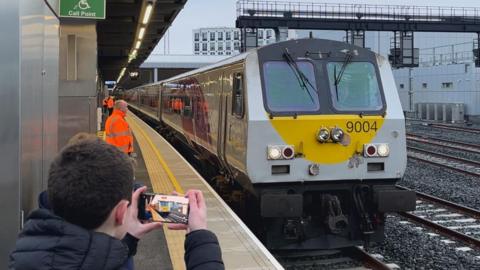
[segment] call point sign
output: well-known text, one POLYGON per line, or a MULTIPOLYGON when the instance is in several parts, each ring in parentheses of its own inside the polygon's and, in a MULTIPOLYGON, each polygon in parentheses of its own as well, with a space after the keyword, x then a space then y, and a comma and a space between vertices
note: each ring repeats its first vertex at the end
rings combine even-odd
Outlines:
POLYGON ((89 19, 105 19, 106 1, 107 0, 59 0, 60 9, 59 7, 60 13, 60 17, 80 18, 89 19))

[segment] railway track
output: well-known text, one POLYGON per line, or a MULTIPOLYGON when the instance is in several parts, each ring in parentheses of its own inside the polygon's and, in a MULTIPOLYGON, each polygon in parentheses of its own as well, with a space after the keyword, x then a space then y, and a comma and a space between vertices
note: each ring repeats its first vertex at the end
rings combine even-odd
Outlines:
POLYGON ((480 145, 465 143, 461 142, 453 141, 425 136, 419 136, 411 133, 407 133, 407 140, 426 144, 436 146, 438 146, 455 150, 457 150, 478 154, 480 154, 480 145))
POLYGON ((450 125, 437 123, 428 123, 427 125, 431 127, 442 129, 459 131, 471 133, 476 134, 480 134, 480 129, 472 128, 457 126, 450 125))
POLYGON ((480 177, 480 162, 476 161, 439 153, 426 150, 415 147, 407 146, 408 153, 408 157, 414 159, 418 160, 438 166, 446 168, 474 176, 480 177))
MULTIPOLYGON (((461 242, 467 246, 456 248, 462 250, 467 251, 473 248, 480 249, 480 211, 475 209, 470 208, 420 192, 416 192, 417 196, 417 209, 412 212, 403 212, 398 214, 418 224, 432 229, 438 233, 443 235, 448 238, 441 241, 448 244, 456 242, 461 242)), ((408 189, 404 187, 397 186, 401 189, 408 189)), ((428 233, 434 237, 435 234, 428 233)))
POLYGON ((333 250, 303 251, 298 251, 294 252, 290 251, 286 251, 274 253, 275 256, 286 270, 315 269, 368 269, 389 270, 394 269, 397 265, 389 265, 379 260, 359 247, 352 247, 343 249, 333 250))

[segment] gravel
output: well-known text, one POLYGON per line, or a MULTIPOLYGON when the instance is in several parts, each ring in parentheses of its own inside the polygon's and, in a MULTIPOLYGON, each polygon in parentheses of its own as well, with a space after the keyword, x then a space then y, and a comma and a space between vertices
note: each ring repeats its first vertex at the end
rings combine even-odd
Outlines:
POLYGON ((480 152, 479 154, 470 152, 468 152, 461 150, 450 149, 448 148, 431 145, 419 142, 409 141, 407 140, 408 147, 409 146, 411 146, 419 148, 430 151, 434 151, 435 152, 455 156, 453 157, 458 157, 474 161, 480 161, 480 152))
POLYGON ((455 141, 467 143, 480 144, 480 140, 478 134, 460 131, 442 129, 440 128, 434 128, 429 126, 425 126, 418 122, 407 122, 406 129, 407 133, 411 133, 417 135, 426 135, 430 137, 436 137, 442 139, 450 140, 455 141))
POLYGON ((463 247, 462 243, 456 243, 446 244, 440 240, 447 239, 442 236, 432 236, 425 234, 431 232, 429 229, 421 228, 412 223, 402 223, 404 219, 394 216, 388 216, 385 231, 386 235, 386 239, 384 243, 379 245, 373 246, 367 251, 370 253, 377 253, 384 256, 384 261, 388 263, 394 263, 398 265, 403 269, 480 269, 480 252, 476 251, 459 251, 455 248, 463 247))
POLYGON ((452 171, 433 165, 419 161, 408 159, 407 168, 403 179, 397 183, 403 186, 447 200, 470 207, 477 209, 480 209, 480 200, 479 191, 480 180, 478 177, 470 176, 460 173, 452 171))

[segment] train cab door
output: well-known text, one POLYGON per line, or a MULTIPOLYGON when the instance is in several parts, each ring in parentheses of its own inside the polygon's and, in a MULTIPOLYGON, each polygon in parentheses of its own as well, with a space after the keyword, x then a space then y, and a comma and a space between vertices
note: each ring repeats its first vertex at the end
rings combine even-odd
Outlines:
POLYGON ((220 164, 224 169, 228 169, 228 165, 226 160, 225 151, 225 144, 227 120, 227 110, 228 92, 225 86, 227 84, 223 81, 226 79, 224 75, 223 71, 219 71, 218 77, 218 81, 222 84, 220 85, 219 98, 218 130, 217 151, 218 157, 220 164))
POLYGON ((246 142, 246 123, 244 118, 245 112, 244 82, 243 65, 237 64, 225 70, 222 75, 221 113, 219 139, 218 152, 224 166, 228 169, 232 166, 240 169, 244 169, 244 162, 246 142))

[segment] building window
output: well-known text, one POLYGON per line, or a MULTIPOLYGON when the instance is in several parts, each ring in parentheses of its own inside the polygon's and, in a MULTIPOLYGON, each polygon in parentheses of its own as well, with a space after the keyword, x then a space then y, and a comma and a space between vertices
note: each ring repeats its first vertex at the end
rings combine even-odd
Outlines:
POLYGON ((226 32, 226 40, 231 40, 231 32, 226 32))
POLYGON ((258 37, 259 39, 263 39, 263 31, 264 30, 260 29, 258 31, 258 37))
POLYGON ((263 46, 264 44, 263 45, 263 40, 258 40, 258 46, 263 46))
POLYGON ((227 55, 231 55, 231 52, 227 51, 226 54, 227 55))
POLYGON ((199 41, 200 34, 197 32, 194 34, 194 39, 195 41, 199 41))
POLYGON ((239 31, 235 31, 234 34, 234 38, 235 40, 239 40, 239 31))
POLYGON ((215 55, 215 52, 210 52, 210 55, 215 55))
POLYGON ((266 30, 266 38, 269 39, 273 36, 272 35, 273 31, 269 29, 270 30, 266 30))
POLYGON ((426 83, 422 83, 422 88, 424 89, 428 88, 428 84, 426 83))
POLYGON ((210 41, 216 40, 215 39, 215 32, 211 32, 210 35, 210 41))
POLYGON ((195 45, 195 52, 198 52, 200 47, 199 44, 200 43, 195 43, 194 47, 195 45))
POLYGON ((207 32, 203 32, 202 35, 202 41, 207 41, 207 32))
POLYGON ((218 32, 218 40, 223 40, 223 32, 218 32))
POLYGON ((405 85, 403 84, 401 84, 399 85, 400 89, 404 89, 405 85))
POLYGON ((201 54, 203 55, 207 55, 207 53, 205 52, 203 53, 201 54))
POLYGON ((202 43, 202 51, 207 51, 207 43, 202 43))
POLYGON ((219 51, 221 52, 218 52, 218 55, 223 55, 223 52, 219 51))
POLYGON ((210 45, 210 51, 215 51, 215 43, 211 42, 210 45))
POLYGON ((453 88, 453 82, 443 82, 442 84, 442 88, 444 89, 448 89, 453 88))
POLYGON ((237 40, 235 43, 234 41, 234 50, 239 51, 240 49, 240 44, 237 40))
POLYGON ((224 43, 220 42, 218 44, 218 49, 219 51, 223 51, 223 44, 224 43))
POLYGON ((226 50, 229 51, 231 50, 231 42, 229 41, 227 42, 226 43, 226 50))

